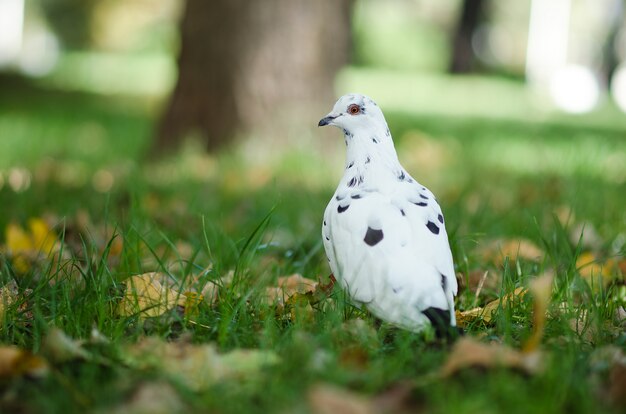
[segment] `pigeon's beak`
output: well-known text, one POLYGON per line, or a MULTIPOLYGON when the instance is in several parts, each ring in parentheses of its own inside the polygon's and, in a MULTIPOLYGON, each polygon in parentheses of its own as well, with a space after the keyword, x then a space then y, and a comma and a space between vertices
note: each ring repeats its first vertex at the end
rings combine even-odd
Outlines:
POLYGON ((340 115, 335 115, 331 113, 325 117, 320 120, 318 124, 318 127, 325 126, 331 124, 333 120, 339 116, 340 115))

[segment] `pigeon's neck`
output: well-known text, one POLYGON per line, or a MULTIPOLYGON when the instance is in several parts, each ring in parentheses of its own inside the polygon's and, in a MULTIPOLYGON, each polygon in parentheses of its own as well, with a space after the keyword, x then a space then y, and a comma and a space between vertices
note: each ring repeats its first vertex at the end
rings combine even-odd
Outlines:
POLYGON ((346 169, 350 166, 356 166, 360 169, 388 169, 394 171, 401 168, 389 129, 385 125, 378 129, 373 129, 350 131, 344 129, 344 138, 347 146, 346 159, 346 169))

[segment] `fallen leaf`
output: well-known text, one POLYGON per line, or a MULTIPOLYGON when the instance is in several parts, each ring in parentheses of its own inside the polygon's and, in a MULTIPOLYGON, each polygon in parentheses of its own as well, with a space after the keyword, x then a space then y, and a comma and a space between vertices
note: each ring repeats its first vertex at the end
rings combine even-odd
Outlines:
POLYGON ((497 343, 482 343, 470 337, 463 337, 456 342, 444 365, 441 369, 440 374, 445 377, 451 376, 462 370, 470 368, 478 368, 489 369, 502 367, 516 369, 531 374, 538 372, 541 368, 542 357, 539 352, 527 353, 523 353, 505 345, 497 343))
POLYGON ((42 352, 47 355, 52 362, 60 363, 78 359, 88 360, 92 357, 89 352, 82 348, 82 342, 74 340, 69 337, 61 330, 57 328, 52 328, 46 336, 42 345, 42 352))
POLYGON ((305 278, 298 274, 294 274, 290 276, 279 277, 277 281, 277 287, 270 287, 266 288, 266 297, 269 303, 284 303, 292 296, 296 294, 304 295, 308 293, 314 293, 318 285, 318 282, 305 278))
POLYGON ((606 287, 615 279, 617 279, 617 274, 620 272, 617 269, 618 265, 615 260, 611 259, 603 261, 592 252, 583 252, 578 257, 576 263, 576 267, 581 277, 587 281, 592 288, 596 289, 601 286, 606 287))
POLYGON ((525 239, 495 239, 482 245, 478 250, 478 254, 481 256, 483 261, 492 262, 498 266, 502 266, 507 257, 513 261, 521 259, 538 262, 542 260, 544 253, 541 249, 532 242, 525 239))
POLYGON ((414 383, 410 381, 402 381, 393 384, 388 388, 377 395, 373 399, 374 411, 378 413, 394 413, 398 414, 407 413, 418 413, 427 411, 424 403, 414 396, 414 391, 416 387, 414 383))
POLYGON ((273 365, 279 362, 279 358, 274 352, 262 350, 249 350, 237 349, 223 354, 218 353, 214 344, 192 344, 185 342, 166 342, 156 337, 148 337, 135 344, 129 346, 126 350, 126 356, 130 363, 140 368, 158 368, 195 390, 201 390, 221 381, 252 378, 265 366, 273 365))
POLYGON ((188 298, 170 286, 166 275, 156 272, 151 272, 133 276, 126 282, 126 292, 118 306, 118 311, 121 316, 130 316, 139 315, 140 318, 157 317, 174 308, 179 305, 184 307, 188 298))
POLYGON ((533 332, 531 336, 526 342, 523 347, 523 352, 528 353, 534 352, 538 347, 543 336, 548 305, 551 297, 554 275, 548 272, 531 280, 529 284, 529 290, 533 297, 533 332))
POLYGON ((475 294, 477 298, 483 290, 493 291, 499 288, 501 284, 501 277, 499 272, 490 271, 480 269, 482 270, 475 270, 471 271, 467 274, 457 273, 457 281, 460 289, 467 289, 475 294))
POLYGON ((28 220, 28 232, 20 226, 14 223, 10 223, 5 230, 6 245, 7 251, 11 258, 12 263, 15 269, 20 273, 26 273, 36 261, 48 258, 52 253, 56 252, 60 249, 60 245, 55 234, 42 218, 32 218, 28 220))
POLYGON ((598 250, 602 248, 604 242, 592 224, 587 222, 583 222, 572 226, 569 232, 569 238, 571 243, 576 246, 579 244, 586 248, 594 250, 598 250))
POLYGON ((30 352, 14 346, 0 346, 0 379, 6 379, 24 376, 39 378, 45 377, 49 372, 49 366, 46 360, 40 356, 34 355, 30 352))
POLYGON ((307 394, 307 400, 311 412, 315 414, 333 414, 337 413, 348 414, 371 414, 375 413, 374 406, 368 398, 347 390, 328 384, 316 384, 311 387, 307 394))
MULTIPOLYGON (((219 296, 219 289, 230 286, 234 277, 234 271, 229 271, 226 275, 222 276, 215 280, 208 280, 201 290, 201 295, 204 299, 209 305, 214 305, 218 302, 219 296)), ((204 271, 207 272, 210 268, 204 271)))
POLYGON ((477 319, 479 318, 484 322, 488 324, 492 322, 494 313, 500 306, 504 307, 509 301, 522 298, 526 292, 526 287, 518 287, 513 292, 506 295, 501 298, 496 299, 488 303, 483 307, 478 307, 464 311, 456 311, 457 325, 460 327, 466 327, 477 319))
POLYGON ((18 293, 18 287, 14 280, 5 285, 0 288, 0 323, 1 325, 4 321, 5 314, 7 307, 11 306, 16 301, 18 293))
POLYGON ((188 412, 188 410, 175 389, 167 382, 162 381, 158 382, 151 382, 140 384, 127 401, 116 407, 105 411, 110 414, 163 414, 188 412))

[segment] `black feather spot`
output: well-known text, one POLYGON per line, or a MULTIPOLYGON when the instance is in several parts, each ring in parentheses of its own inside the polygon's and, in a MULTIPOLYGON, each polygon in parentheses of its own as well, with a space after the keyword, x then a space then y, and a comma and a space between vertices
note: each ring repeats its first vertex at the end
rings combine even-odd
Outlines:
POLYGON ((357 179, 356 177, 352 177, 348 183, 349 188, 350 187, 354 187, 357 183, 357 179))
POLYGON ((364 242, 370 246, 373 246, 380 242, 383 238, 383 231, 381 230, 373 229, 370 227, 368 227, 366 234, 364 238, 364 242))
POLYGON ((434 234, 436 235, 439 234, 439 227, 434 223, 430 221, 428 221, 428 222, 426 225, 429 230, 434 234))
POLYGON ((447 279, 445 275, 441 274, 441 285, 444 292, 447 290, 447 279))
POLYGON ((444 223, 444 219, 441 213, 440 215, 439 213, 438 218, 439 222, 443 224, 444 223))
POLYGON ((428 205, 426 202, 415 202, 412 204, 418 205, 416 206, 424 207, 428 205))
POLYGON ((370 162, 371 160, 369 156, 366 158, 365 164, 371 163, 370 162))
POLYGON ((386 131, 386 136, 389 137, 390 135, 390 131, 388 127, 386 131))
POLYGON ((327 224, 325 220, 323 222, 324 227, 325 226, 327 225, 327 224))
POLYGON ((400 211, 402 215, 402 216, 406 216, 405 211, 402 209, 400 209, 400 211))
POLYGON ((406 177, 405 173, 403 172, 405 171, 401 171, 398 177, 399 182, 400 181, 404 181, 406 177))
POLYGON ((349 205, 343 206, 339 205, 337 209, 338 213, 342 213, 346 211, 349 207, 351 205, 347 204, 349 205))
POLYGON ((330 241, 330 238, 327 236, 325 236, 325 239, 328 241, 330 241))
POLYGON ((350 162, 350 163, 347 167, 347 169, 352 168, 354 166, 354 162, 350 162))
POLYGON ((428 196, 426 196, 422 194, 418 195, 420 196, 420 198, 427 200, 429 199, 428 196))
POLYGON ((362 197, 362 195, 360 194, 355 194, 351 195, 351 198, 354 199, 361 199, 362 197))
POLYGON ((376 144, 379 143, 379 142, 376 137, 372 137, 372 142, 376 144))
POLYGON ((337 195, 336 198, 337 201, 340 201, 344 199, 345 197, 345 195, 341 196, 337 195))
POLYGON ((363 176, 359 176, 358 179, 358 184, 362 184, 364 180, 364 177, 363 176))

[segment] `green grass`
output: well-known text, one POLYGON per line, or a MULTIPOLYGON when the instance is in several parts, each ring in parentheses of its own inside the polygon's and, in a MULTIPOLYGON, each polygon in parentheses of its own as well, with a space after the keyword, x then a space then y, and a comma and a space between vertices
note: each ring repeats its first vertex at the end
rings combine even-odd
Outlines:
MULTIPOLYGON (((157 163, 140 161, 149 143, 153 114, 142 105, 122 105, 114 98, 46 92, 25 87, 0 99, 0 169, 4 183, 0 190, 0 230, 15 222, 24 225, 29 218, 48 216, 73 256, 66 264, 43 262, 21 275, 6 255, 0 255, 0 280, 17 282, 21 299, 7 308, 0 332, 0 341, 40 353, 45 335, 55 326, 74 339, 88 339, 94 326, 111 342, 84 345, 95 357, 90 361, 54 362, 50 376, 42 380, 16 378, 0 382, 1 412, 65 412, 109 409, 130 399, 138 385, 160 379, 171 383, 189 411, 248 412, 307 411, 307 391, 318 382, 330 383, 372 397, 405 382, 411 384, 408 406, 433 412, 618 412, 597 391, 593 375, 606 379, 608 374, 592 365, 593 354, 607 345, 626 346, 623 324, 615 315, 625 298, 617 283, 601 291, 590 289, 575 267, 581 251, 593 250, 597 257, 624 260, 626 225, 625 127, 611 117, 588 123, 557 116, 547 120, 480 116, 441 110, 434 113, 398 105, 385 111, 406 169, 436 193, 443 208, 458 273, 488 270, 502 280, 479 297, 478 304, 510 292, 547 270, 555 270, 556 282, 542 346, 548 357, 543 374, 527 375, 502 368, 489 371, 469 370, 447 380, 434 377, 451 349, 422 336, 378 325, 372 317, 350 306, 339 288, 309 316, 291 320, 262 304, 261 295, 280 276, 298 273, 313 279, 329 275, 320 238, 321 214, 338 178, 337 158, 291 151, 264 164, 250 163, 237 150, 216 157, 200 155, 192 148, 157 163), (241 347, 275 351, 282 361, 249 380, 226 380, 198 393, 159 370, 140 369, 125 361, 125 347, 149 334, 174 339, 187 336, 194 343, 214 342, 224 352, 241 347), (123 294, 122 282, 131 275, 151 271, 166 271, 177 277, 201 274, 211 264, 212 268, 204 277, 216 279, 234 269, 236 282, 223 292, 218 306, 200 305, 195 325, 179 315, 147 321, 118 315, 115 309, 123 294), (530 239, 546 253, 543 262, 510 261, 502 268, 484 259, 478 250, 490 240, 501 237, 530 239), (572 240, 571 229, 580 222, 594 227, 601 240, 592 246, 572 240), (30 172, 30 185, 16 193, 8 179, 17 166, 30 172), (108 171, 114 179, 110 192, 98 192, 93 177, 97 171, 108 171), (588 329, 580 335, 572 330, 567 321, 587 311, 588 329), (123 240, 123 251, 112 254, 109 249, 113 233, 123 240), (554 216, 566 206, 574 216, 565 226, 554 216), (80 216, 86 212, 91 219, 90 232, 80 231, 80 216), (48 282, 71 271, 80 281, 48 282), (174 252, 183 243, 192 253, 174 252)), ((493 325, 471 324, 468 335, 497 340, 518 348, 532 331, 532 299, 526 298, 500 310, 493 325)), ((456 306, 462 310, 474 307, 474 291, 462 289, 456 306)), ((432 105, 440 109, 454 92, 451 88, 432 105)), ((333 151, 343 151, 339 138, 333 151)))

